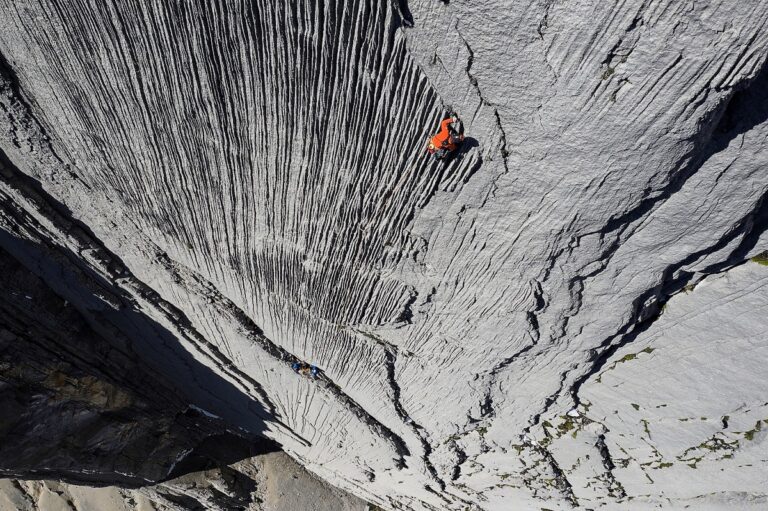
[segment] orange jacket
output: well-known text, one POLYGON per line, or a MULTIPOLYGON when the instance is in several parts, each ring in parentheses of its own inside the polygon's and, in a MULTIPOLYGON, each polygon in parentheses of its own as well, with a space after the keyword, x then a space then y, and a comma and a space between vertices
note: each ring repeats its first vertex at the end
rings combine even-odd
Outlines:
POLYGON ((449 127, 452 122, 452 118, 446 118, 440 122, 440 132, 431 138, 429 148, 430 152, 443 148, 452 151, 457 148, 456 144, 452 143, 451 140, 449 127))

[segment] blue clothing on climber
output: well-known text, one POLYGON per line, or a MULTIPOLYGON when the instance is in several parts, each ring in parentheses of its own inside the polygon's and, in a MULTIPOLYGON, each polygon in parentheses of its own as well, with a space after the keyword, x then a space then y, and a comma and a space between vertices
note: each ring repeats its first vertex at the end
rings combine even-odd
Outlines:
POLYGON ((319 368, 314 365, 310 365, 304 362, 294 362, 291 367, 296 372, 304 376, 310 376, 313 378, 317 378, 319 374, 319 368))

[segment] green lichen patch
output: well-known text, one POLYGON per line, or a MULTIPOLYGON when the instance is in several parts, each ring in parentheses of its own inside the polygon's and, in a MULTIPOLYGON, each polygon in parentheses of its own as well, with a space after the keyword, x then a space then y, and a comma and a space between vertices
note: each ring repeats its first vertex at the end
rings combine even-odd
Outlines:
POLYGON ((460 439, 462 435, 458 434, 460 433, 456 433, 451 435, 443 442, 444 446, 445 444, 454 443, 460 439))
POLYGON ((703 458, 718 460, 733 458, 733 453, 739 448, 739 439, 730 439, 722 433, 716 433, 714 436, 698 445, 687 449, 683 453, 677 457, 678 460, 694 468, 703 458))
POLYGON ((604 371, 599 374, 596 378, 596 383, 601 383, 602 375, 611 370, 615 369, 618 364, 632 361, 637 359, 640 354, 651 354, 656 348, 647 347, 642 350, 638 352, 634 353, 630 353, 625 355, 621 358, 617 360, 609 367, 604 371))
POLYGON ((756 423, 754 428, 744 433, 744 438, 749 441, 753 440, 756 433, 758 433, 762 428, 762 421, 758 420, 756 423))
POLYGON ((759 264, 764 266, 768 266, 768 251, 763 251, 763 252, 751 258, 751 261, 759 264))
POLYGON ((563 416, 565 420, 559 424, 557 428, 561 435, 566 433, 574 429, 575 425, 573 419, 569 416, 563 416))

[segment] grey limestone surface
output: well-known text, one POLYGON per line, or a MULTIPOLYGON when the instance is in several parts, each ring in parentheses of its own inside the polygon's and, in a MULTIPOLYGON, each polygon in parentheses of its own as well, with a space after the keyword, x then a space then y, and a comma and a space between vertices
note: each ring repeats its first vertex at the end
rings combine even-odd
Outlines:
POLYGON ((226 511, 366 511, 370 508, 365 502, 329 486, 310 474, 284 453, 276 452, 242 460, 229 466, 188 474, 159 484, 132 489, 113 486, 97 487, 70 484, 49 480, 22 481, 9 479, 0 479, 0 511, 176 511, 199 510, 226 511))
MULTIPOLYGON (((0 182, 2 248, 96 326, 106 319, 149 369, 176 385, 189 405, 237 434, 269 437, 314 474, 387 510, 631 509, 635 506, 735 508, 763 503, 766 466, 757 461, 762 429, 736 440, 760 424, 759 386, 742 391, 742 383, 766 376, 764 366, 741 358, 743 346, 764 347, 765 313, 759 314, 761 266, 743 263, 767 248, 768 3, 730 0, 438 0, 278 2, 216 2, 0 0, 0 147, 6 160, 0 182), (449 108, 463 119, 468 140, 446 163, 428 159, 425 143, 449 108), (678 303, 727 325, 746 317, 752 330, 723 331, 682 318, 661 332, 678 303), (716 374, 727 373, 727 364, 744 364, 740 379, 726 380, 711 403, 712 385, 695 363, 708 352, 717 358, 716 374), (295 360, 317 364, 322 374, 314 381, 290 370, 295 360), (670 368, 692 350, 692 335, 705 346, 689 363, 670 368), (707 404, 688 404, 690 391, 707 404)), ((129 476, 162 481, 161 466, 135 466, 129 476)), ((115 476, 108 465, 96 467, 100 481, 115 476)), ((5 472, 23 478, 27 472, 9 461, 5 472)))

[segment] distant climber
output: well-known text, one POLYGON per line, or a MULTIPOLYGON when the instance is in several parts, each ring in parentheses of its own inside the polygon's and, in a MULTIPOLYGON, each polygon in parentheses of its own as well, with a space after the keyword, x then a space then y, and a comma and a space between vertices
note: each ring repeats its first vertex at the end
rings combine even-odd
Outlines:
POLYGON ((459 147, 464 140, 463 126, 456 113, 451 113, 448 117, 442 120, 440 124, 440 131, 430 139, 427 150, 432 155, 441 160, 445 158, 459 147))
POLYGON ((310 376, 316 379, 319 373, 319 369, 315 365, 311 365, 304 362, 294 362, 292 365, 292 369, 299 374, 306 376, 310 376))

